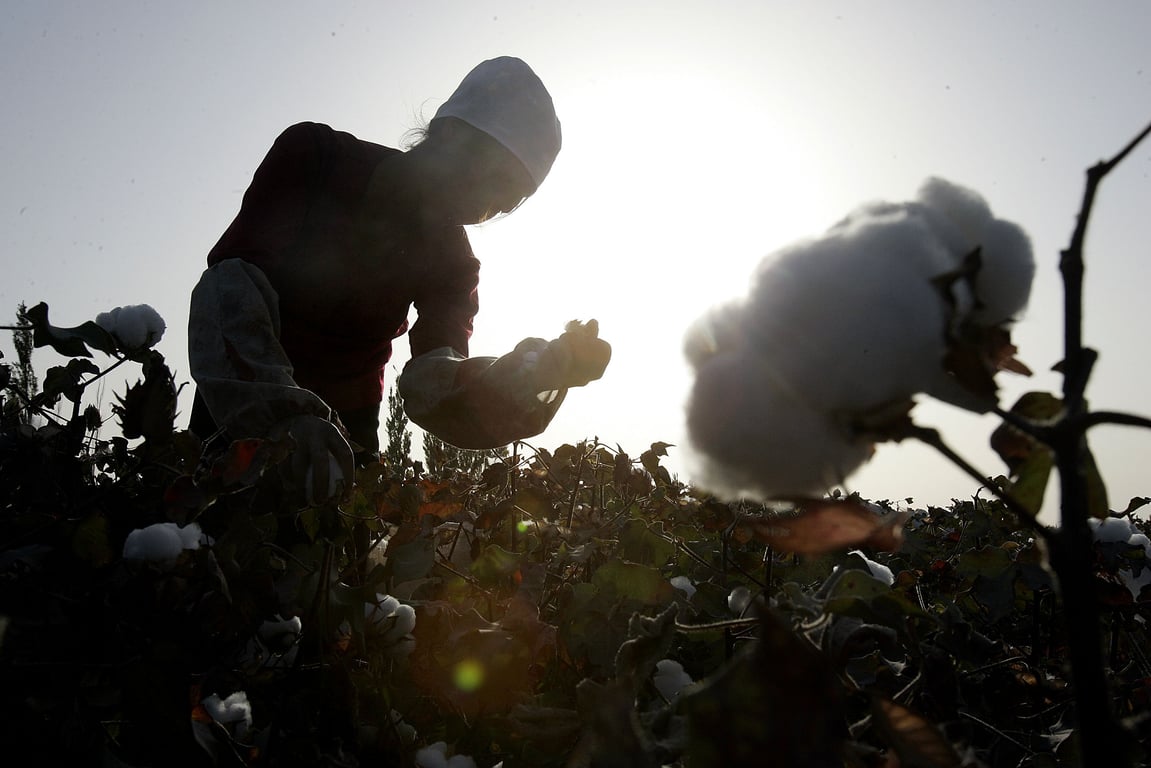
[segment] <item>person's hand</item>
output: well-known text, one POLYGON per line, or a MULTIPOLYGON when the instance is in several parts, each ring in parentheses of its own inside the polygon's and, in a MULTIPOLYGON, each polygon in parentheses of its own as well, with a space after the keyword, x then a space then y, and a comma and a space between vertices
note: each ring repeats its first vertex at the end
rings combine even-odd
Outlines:
POLYGON ((351 487, 354 476, 353 452, 347 441, 336 426, 327 420, 312 416, 299 416, 289 420, 283 428, 293 439, 295 447, 287 462, 290 483, 302 497, 304 504, 313 506, 344 495, 351 487))
POLYGON ((549 342, 540 355, 537 368, 537 380, 541 389, 550 390, 582 386, 601 378, 611 358, 611 346, 598 337, 598 322, 593 319, 584 324, 574 320, 567 324, 564 332, 559 338, 549 342))

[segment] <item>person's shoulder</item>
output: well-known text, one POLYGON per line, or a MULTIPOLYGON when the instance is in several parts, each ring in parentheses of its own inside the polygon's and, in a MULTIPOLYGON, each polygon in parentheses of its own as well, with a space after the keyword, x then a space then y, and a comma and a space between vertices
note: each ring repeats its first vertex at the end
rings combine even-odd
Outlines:
POLYGON ((337 132, 330 126, 322 123, 307 121, 302 121, 289 126, 282 131, 277 138, 277 141, 312 140, 323 137, 332 138, 337 132))

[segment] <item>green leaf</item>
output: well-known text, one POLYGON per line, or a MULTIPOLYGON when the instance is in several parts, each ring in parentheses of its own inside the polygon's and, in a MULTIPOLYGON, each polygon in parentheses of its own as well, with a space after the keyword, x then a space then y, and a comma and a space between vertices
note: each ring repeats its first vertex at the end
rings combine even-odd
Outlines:
POLYGON ((62 355, 70 357, 91 357, 88 347, 110 354, 116 350, 116 344, 111 335, 93 321, 88 321, 71 329, 52 326, 48 321, 48 305, 42 302, 26 311, 26 316, 33 328, 33 345, 37 347, 50 346, 62 355))
POLYGON ((551 499, 543 489, 533 486, 526 487, 517 489, 513 498, 515 506, 519 507, 528 517, 541 520, 549 517, 553 509, 551 499))
POLYGON ((622 528, 619 536, 625 560, 661 567, 676 553, 676 546, 674 542, 662 535, 663 523, 658 521, 649 526, 644 520, 631 519, 622 528))
POLYGON ((1011 484, 1010 489, 1013 496, 1033 515, 1037 515, 1042 506, 1046 490, 1054 464, 1054 452, 1036 444, 1036 448, 1018 467, 1015 480, 1011 484))
POLYGON ((1063 412, 1063 403, 1061 399, 1049 393, 1043 392, 1027 392, 1022 395, 1011 408, 1011 412, 1037 423, 1047 422, 1055 419, 1063 412))
POLYGON ((767 611, 761 615, 760 642, 744 646, 732 661, 698 687, 689 688, 681 700, 690 718, 690 734, 685 763, 694 766, 827 766, 844 765, 842 746, 845 740, 847 713, 842 684, 826 659, 809 641, 795 633, 783 619, 767 611))
POLYGON ((1100 519, 1105 519, 1110 515, 1109 502, 1106 487, 1094 457, 1089 448, 1085 453, 1082 470, 1087 484, 1088 502, 1088 511, 1091 516, 1100 519))
POLYGON ((598 568, 592 578, 592 582, 601 592, 612 593, 620 598, 629 599, 647 605, 664 605, 674 600, 675 590, 658 570, 643 565, 617 560, 613 560, 598 568))
POLYGON ((77 528, 72 539, 72 547, 77 556, 94 567, 101 567, 111 562, 113 555, 108 536, 108 522, 102 515, 92 515, 82 522, 77 528))
POLYGON ((666 456, 668 447, 672 447, 672 444, 658 441, 651 444, 650 449, 642 453, 640 459, 642 464, 647 471, 653 475, 658 475, 660 467, 659 462, 659 457, 666 456))
POLYGON ((506 550, 495 544, 489 544, 483 548, 479 555, 471 564, 471 575, 475 577, 480 584, 486 586, 495 586, 505 582, 510 577, 521 568, 523 556, 506 550))
POLYGON ((658 661, 667 657, 676 639, 676 620, 679 608, 672 603, 654 618, 634 613, 629 622, 628 633, 629 639, 620 645, 615 662, 617 680, 628 681, 634 692, 654 672, 658 661))
POLYGON ((77 402, 81 396, 82 390, 81 381, 84 374, 99 374, 99 368, 88 359, 73 359, 63 366, 54 366, 45 373, 42 391, 43 398, 53 400, 61 394, 73 402, 77 402))
POLYGON ((387 553, 387 561, 386 566, 392 583, 400 583, 425 577, 431 570, 435 561, 435 554, 434 543, 431 536, 420 534, 410 540, 397 546, 389 546, 387 553))

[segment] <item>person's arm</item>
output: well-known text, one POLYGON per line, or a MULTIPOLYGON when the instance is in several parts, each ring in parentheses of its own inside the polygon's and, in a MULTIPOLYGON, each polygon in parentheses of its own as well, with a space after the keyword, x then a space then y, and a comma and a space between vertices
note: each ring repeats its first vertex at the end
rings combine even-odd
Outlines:
POLYGON ((292 458, 293 473, 299 484, 334 493, 337 473, 350 478, 353 470, 351 449, 333 421, 334 415, 326 403, 311 391, 298 387, 292 376, 292 366, 278 339, 279 324, 277 295, 260 268, 239 259, 226 259, 205 271, 192 293, 189 320, 189 358, 192 375, 213 419, 234 438, 291 436, 298 446, 292 458))
POLYGON ((542 433, 556 414, 570 387, 581 386, 601 377, 610 359, 610 346, 598 337, 598 325, 594 320, 585 325, 578 325, 551 342, 536 338, 522 340, 512 352, 498 358, 486 357, 466 358, 450 347, 443 347, 414 357, 405 367, 397 382, 408 417, 416 424, 452 445, 469 449, 493 448, 542 433))

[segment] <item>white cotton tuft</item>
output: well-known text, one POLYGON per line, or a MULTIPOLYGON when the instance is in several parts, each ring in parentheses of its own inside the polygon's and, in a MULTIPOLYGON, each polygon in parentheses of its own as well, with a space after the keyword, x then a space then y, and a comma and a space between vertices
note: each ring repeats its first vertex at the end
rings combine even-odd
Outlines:
POLYGON ((182 528, 174 523, 160 523, 131 531, 125 541, 122 555, 124 559, 155 562, 175 560, 186 549, 198 549, 202 539, 202 533, 198 524, 190 523, 182 528))
POLYGON ((696 588, 689 578, 685 576, 677 576, 671 578, 669 582, 671 586, 680 591, 689 599, 695 594, 696 588))
POLYGON ((652 680, 656 688, 668 702, 674 702, 680 695, 685 688, 694 682, 690 675, 686 673, 679 662, 669 659, 662 659, 656 663, 656 667, 652 680))
POLYGON ((1127 542, 1136 532, 1128 519, 1124 518, 1109 517, 1102 520, 1094 518, 1089 518, 1088 522, 1094 533, 1094 539, 1099 542, 1127 542))
POLYGON ((956 331, 967 323, 991 327, 1009 321, 1025 307, 1034 270, 1029 242, 1018 226, 994 218, 985 200, 974 192, 940 179, 929 179, 912 203, 873 203, 856 210, 819 238, 795 245, 763 260, 745 297, 715 308, 689 328, 683 350, 696 375, 687 406, 687 426, 701 485, 720 496, 788 497, 820 494, 843 481, 872 455, 871 439, 852 430, 861 418, 928 393, 971 411, 986 412, 995 403, 967 391, 944 367, 956 331), (981 248, 981 267, 973 280, 959 277, 975 247, 981 248))
POLYGON ((953 246, 963 257, 978 247, 981 255, 981 266, 976 278, 976 292, 980 305, 973 310, 972 317, 984 326, 1002 324, 1016 318, 1026 307, 1035 268, 1030 240, 1020 227, 1010 222, 995 218, 985 200, 975 192, 938 178, 930 178, 919 190, 918 199, 931 211, 956 230, 959 238, 953 246))
POLYGON ((894 582, 894 575, 892 571, 889 567, 869 558, 861 550, 852 550, 847 554, 853 554, 862 559, 872 577, 883 582, 888 586, 892 586, 894 582))
POLYGON ((801 496, 820 492, 841 481, 865 461, 871 453, 871 445, 851 439, 832 417, 815 411, 793 393, 780 392, 775 379, 764 370, 765 362, 756 355, 732 353, 715 356, 696 374, 688 414, 688 426, 695 449, 703 454, 694 457, 700 477, 712 492, 727 499, 749 494, 768 496, 801 496))
POLYGON ((223 699, 217 694, 212 694, 203 700, 202 704, 213 720, 231 730, 235 737, 242 738, 252 723, 251 706, 245 692, 238 691, 223 699))
POLYGON ((1151 558, 1151 540, 1145 534, 1139 533, 1135 533, 1128 539, 1128 543, 1133 546, 1138 546, 1143 548, 1146 556, 1151 558))
POLYGON ((728 609, 734 614, 741 616, 751 603, 752 599, 751 591, 745 586, 737 586, 730 591, 727 600, 728 609))
POLYGON ((413 631, 416 623, 414 607, 400 603, 395 597, 377 593, 375 603, 364 603, 366 629, 374 636, 378 637, 386 644, 397 644, 413 631))
POLYGON ((157 311, 148 304, 117 307, 96 317, 95 322, 112 336, 123 351, 134 351, 152 347, 160 341, 166 329, 166 324, 157 311))
POLYGON ((445 742, 441 741, 432 744, 417 751, 415 757, 415 763, 418 768, 476 768, 476 763, 472 757, 465 755, 454 755, 450 758, 447 757, 447 746, 445 742))

